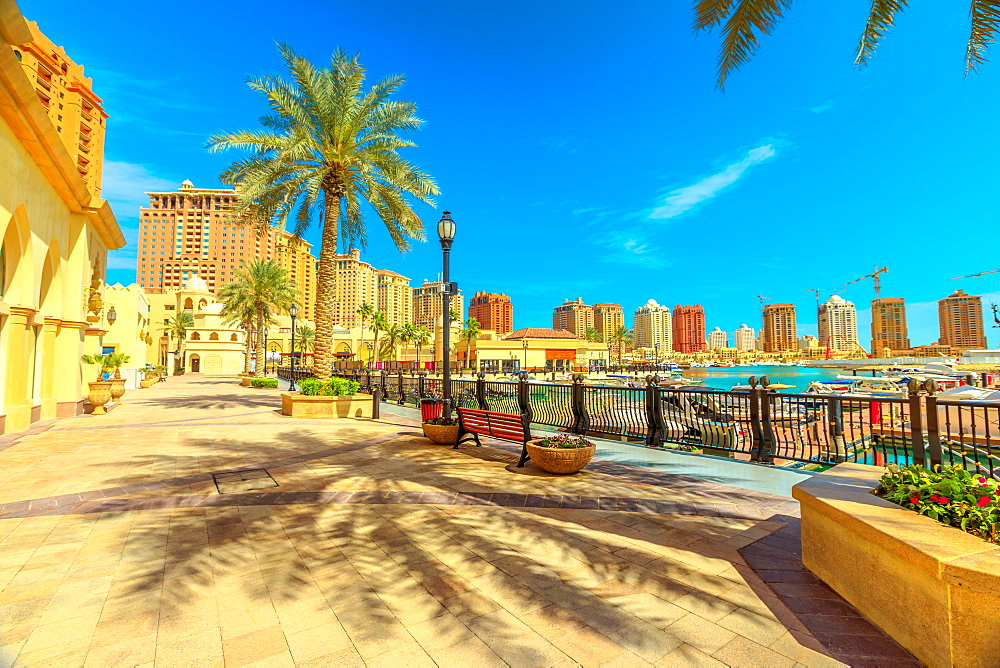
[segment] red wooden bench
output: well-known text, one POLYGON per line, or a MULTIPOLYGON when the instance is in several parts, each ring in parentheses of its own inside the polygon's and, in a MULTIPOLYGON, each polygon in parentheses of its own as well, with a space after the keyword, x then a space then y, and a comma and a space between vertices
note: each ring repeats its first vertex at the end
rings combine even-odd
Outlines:
POLYGON ((458 448, 462 443, 474 441, 477 446, 482 446, 479 435, 521 443, 522 447, 522 452, 518 467, 522 467, 529 458, 527 451, 526 444, 531 438, 529 423, 524 415, 512 414, 461 407, 457 408, 460 425, 459 436, 454 448, 458 448))

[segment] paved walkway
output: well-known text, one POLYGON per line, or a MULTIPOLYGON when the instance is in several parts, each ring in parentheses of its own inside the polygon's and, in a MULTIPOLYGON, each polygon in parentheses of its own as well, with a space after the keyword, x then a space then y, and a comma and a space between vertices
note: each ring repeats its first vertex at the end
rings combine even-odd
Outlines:
POLYGON ((786 498, 600 461, 576 476, 552 477, 531 466, 516 470, 514 453, 506 446, 454 450, 428 443, 413 420, 389 415, 380 421, 347 420, 309 421, 279 416, 276 392, 238 387, 235 380, 192 375, 128 394, 110 414, 61 420, 0 440, 0 666, 280 665, 531 666, 720 666, 914 666, 916 662, 800 566, 797 505, 786 498))

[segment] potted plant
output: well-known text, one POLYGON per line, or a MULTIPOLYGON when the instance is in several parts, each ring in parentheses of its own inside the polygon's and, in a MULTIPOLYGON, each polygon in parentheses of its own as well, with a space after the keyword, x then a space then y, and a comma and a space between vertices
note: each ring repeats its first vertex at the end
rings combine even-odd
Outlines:
POLYGON ((144 378, 140 382, 140 388, 147 389, 157 382, 160 372, 158 368, 153 366, 147 366, 140 370, 144 378))
POLYGON ((371 418, 372 414, 373 400, 371 395, 358 394, 359 382, 334 377, 324 381, 313 378, 302 379, 298 384, 300 392, 282 392, 282 414, 302 418, 363 417, 371 418))
POLYGON ((110 367, 113 369, 113 376, 109 379, 110 385, 111 400, 117 403, 122 403, 121 398, 126 392, 125 385, 126 379, 121 377, 120 368, 129 362, 130 357, 121 353, 114 352, 108 355, 110 367))
POLYGON ((596 446, 585 438, 567 434, 560 434, 531 440, 526 445, 530 458, 540 468, 551 473, 566 474, 578 472, 586 466, 592 458, 596 450, 596 446))
POLYGON ((426 437, 436 444, 449 445, 454 445, 458 439, 459 427, 459 421, 453 418, 437 417, 433 417, 422 423, 424 433, 426 437))
POLYGON ((100 415, 107 413, 104 407, 111 399, 111 383, 104 380, 104 376, 112 367, 110 355, 84 355, 80 358, 83 363, 98 366, 99 369, 96 381, 88 383, 89 389, 88 400, 94 408, 91 414, 100 415))

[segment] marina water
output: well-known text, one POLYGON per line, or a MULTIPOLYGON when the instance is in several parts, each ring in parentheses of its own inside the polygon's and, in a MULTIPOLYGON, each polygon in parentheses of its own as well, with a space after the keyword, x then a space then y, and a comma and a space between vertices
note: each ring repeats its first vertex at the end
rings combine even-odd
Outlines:
MULTIPOLYGON (((838 374, 851 375, 850 371, 842 369, 822 369, 806 367, 784 366, 741 366, 739 367, 716 367, 687 369, 682 372, 685 378, 701 380, 700 387, 729 390, 736 384, 746 384, 748 378, 752 376, 760 377, 767 376, 773 384, 790 385, 794 388, 779 390, 784 393, 802 393, 811 382, 822 380, 835 380, 838 374)), ((869 376, 871 372, 857 372, 861 375, 869 376)))

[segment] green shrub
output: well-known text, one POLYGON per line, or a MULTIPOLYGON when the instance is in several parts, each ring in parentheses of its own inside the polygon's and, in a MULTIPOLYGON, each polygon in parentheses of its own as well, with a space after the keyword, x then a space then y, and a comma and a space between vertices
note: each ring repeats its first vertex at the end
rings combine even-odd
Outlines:
POLYGON ((277 379, 271 378, 251 378, 251 387, 256 388, 269 388, 273 389, 278 387, 278 383, 277 379))
POLYGON ((919 465, 889 465, 874 494, 887 500, 946 524, 994 542, 1000 542, 1000 481, 968 471, 959 466, 935 467, 934 472, 919 465))
POLYGON ((298 384, 301 394, 308 396, 351 396, 357 393, 360 386, 358 382, 339 378, 332 378, 326 381, 313 378, 302 379, 298 384))
POLYGON ((427 419, 426 424, 437 426, 458 426, 460 421, 454 418, 437 417, 427 419))

